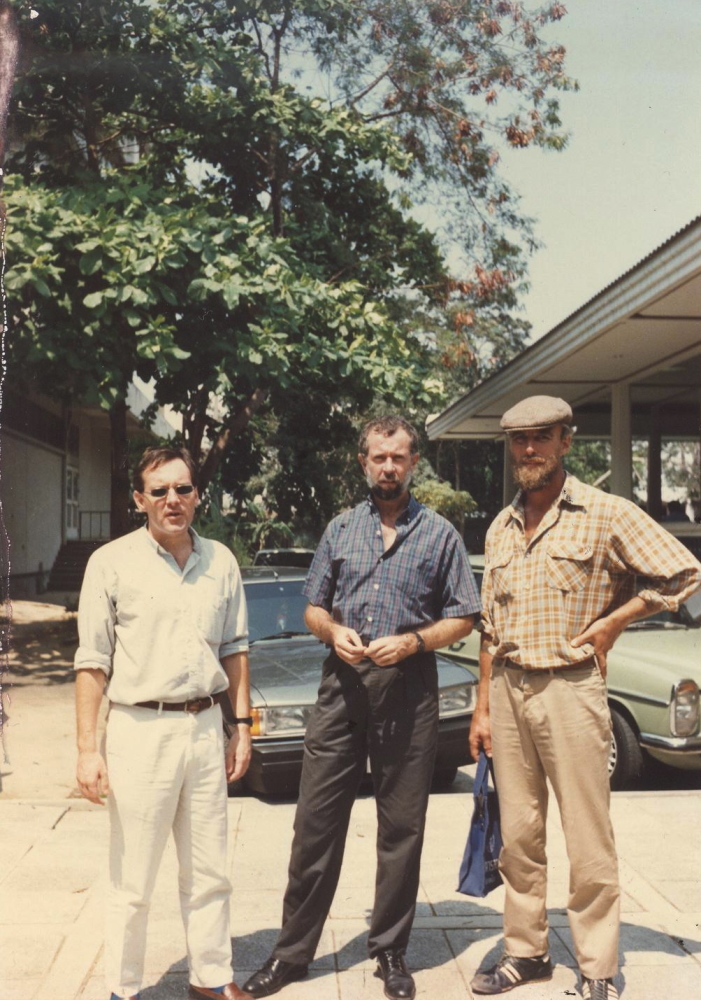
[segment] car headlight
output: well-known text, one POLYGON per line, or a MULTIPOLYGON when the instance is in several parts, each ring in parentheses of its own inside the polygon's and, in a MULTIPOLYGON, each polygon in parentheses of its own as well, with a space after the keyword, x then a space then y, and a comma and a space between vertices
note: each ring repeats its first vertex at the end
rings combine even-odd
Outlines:
POLYGON ((251 729, 251 736, 291 736, 304 735, 311 713, 313 706, 306 703, 306 705, 287 705, 252 709, 253 725, 251 729))
POLYGON ((686 737, 694 734, 698 728, 699 720, 699 687, 692 679, 686 679, 677 683, 673 689, 670 710, 670 726, 672 734, 677 737, 686 737))
POLYGON ((477 685, 473 683, 462 683, 439 689, 439 717, 444 718, 466 714, 471 712, 475 709, 477 685))

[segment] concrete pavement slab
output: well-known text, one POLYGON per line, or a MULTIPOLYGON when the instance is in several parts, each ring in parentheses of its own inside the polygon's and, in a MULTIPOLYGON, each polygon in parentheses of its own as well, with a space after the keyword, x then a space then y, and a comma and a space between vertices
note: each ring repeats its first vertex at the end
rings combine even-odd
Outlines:
MULTIPOLYGON (((106 1000, 101 970, 107 835, 107 812, 74 800, 42 805, 0 800, 0 909, 0 1000, 106 1000)), ((621 823, 618 840, 624 889, 624 917, 621 935, 622 983, 630 1000, 694 1000, 701 995, 701 924, 697 877, 701 869, 701 847, 698 836, 701 796, 697 791, 662 794, 632 793, 613 797, 614 824, 621 823), (657 862, 663 856, 676 862, 673 871, 657 862), (696 878, 687 877, 688 868, 696 865, 696 878)), ((432 795, 417 915, 406 961, 416 972, 418 996, 471 997, 467 985, 479 966, 497 961, 502 951, 501 918, 503 888, 478 901, 454 892, 467 824, 469 792, 463 784, 462 792, 432 795)), ((233 886, 231 910, 236 976, 239 984, 265 961, 277 939, 291 838, 294 803, 273 803, 246 797, 230 800, 230 875, 233 886)), ((365 796, 356 803, 349 830, 349 844, 337 896, 309 980, 285 989, 284 1000, 370 1000, 382 997, 382 986, 367 955, 368 916, 374 892, 375 801, 365 796)), ((170 841, 158 876, 151 914, 144 1000, 184 1000, 187 990, 184 938, 179 913, 176 854, 170 841)), ((565 909, 550 909, 552 955, 557 965, 552 984, 523 987, 524 1000, 562 1000, 579 989, 565 909)), ((548 849, 551 863, 550 902, 565 903, 567 860, 560 828, 551 816, 548 849)))

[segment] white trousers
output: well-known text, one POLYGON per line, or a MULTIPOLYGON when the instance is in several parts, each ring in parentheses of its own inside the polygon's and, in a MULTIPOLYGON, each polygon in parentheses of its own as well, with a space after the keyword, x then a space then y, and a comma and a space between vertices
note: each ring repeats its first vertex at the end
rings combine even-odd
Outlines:
POLYGON ((107 726, 106 756, 110 788, 108 800, 110 821, 110 882, 108 891, 105 954, 106 987, 119 997, 133 997, 142 985, 148 912, 157 873, 169 833, 173 831, 179 866, 179 890, 191 983, 204 988, 219 987, 233 981, 229 921, 230 884, 226 875, 227 853, 227 797, 221 711, 218 705, 194 715, 183 712, 158 712, 152 709, 112 705, 107 726))

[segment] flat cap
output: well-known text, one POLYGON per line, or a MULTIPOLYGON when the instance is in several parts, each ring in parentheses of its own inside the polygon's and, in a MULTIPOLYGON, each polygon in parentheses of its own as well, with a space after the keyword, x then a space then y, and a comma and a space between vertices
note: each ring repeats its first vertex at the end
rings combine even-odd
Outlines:
POLYGON ((574 416, 570 405, 561 398, 544 395, 536 395, 524 399, 511 408, 503 415, 500 424, 504 431, 509 432, 546 427, 560 423, 570 425, 574 416))

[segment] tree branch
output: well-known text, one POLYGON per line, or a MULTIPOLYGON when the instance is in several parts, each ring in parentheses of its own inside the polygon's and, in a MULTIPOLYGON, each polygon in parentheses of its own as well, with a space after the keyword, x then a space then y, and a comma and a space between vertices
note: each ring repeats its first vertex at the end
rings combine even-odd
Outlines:
POLYGON ((229 421, 222 429, 202 464, 198 478, 200 492, 204 491, 212 480, 232 439, 243 432, 256 412, 260 409, 267 399, 268 393, 267 389, 256 388, 246 403, 229 421))

